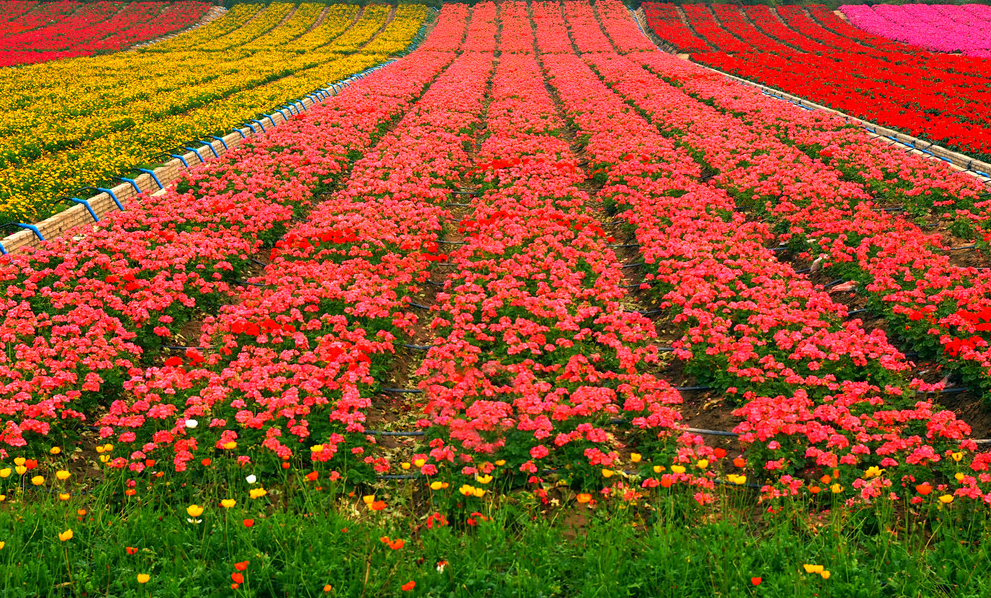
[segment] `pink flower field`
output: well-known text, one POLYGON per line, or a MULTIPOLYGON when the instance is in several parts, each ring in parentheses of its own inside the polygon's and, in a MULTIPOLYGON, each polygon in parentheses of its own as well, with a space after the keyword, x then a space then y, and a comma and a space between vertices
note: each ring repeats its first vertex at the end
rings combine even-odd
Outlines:
MULTIPOLYGON (((899 151, 833 115, 803 110, 656 48, 618 0, 445 4, 416 51, 353 81, 336 95, 214 160, 185 170, 178 183, 106 217, 0 261, 5 316, 0 327, 0 501, 31 504, 46 479, 66 471, 65 500, 100 487, 113 505, 175 504, 181 526, 200 525, 222 506, 224 543, 231 524, 242 532, 305 498, 306 512, 318 513, 324 488, 338 488, 337 504, 354 516, 415 519, 409 540, 449 524, 464 530, 482 525, 495 509, 532 500, 536 514, 572 501, 583 518, 611 501, 642 514, 674 492, 686 498, 677 509, 734 509, 747 494, 762 511, 828 515, 836 509, 979 513, 991 508, 991 416, 991 260, 991 196, 980 180, 934 160, 899 151), (413 484, 405 499, 389 484, 413 484)), ((244 554, 222 585, 255 596, 244 554)), ((773 571, 746 573, 739 596, 776 583, 773 571)), ((825 584, 829 567, 799 562, 788 566, 825 584)), ((393 591, 426 592, 426 582, 393 576, 393 591)), ((398 554, 405 543, 386 535, 376 549, 398 554)), ((157 580, 136 568, 138 585, 157 580)), ((659 506, 651 517, 674 522, 659 506)))

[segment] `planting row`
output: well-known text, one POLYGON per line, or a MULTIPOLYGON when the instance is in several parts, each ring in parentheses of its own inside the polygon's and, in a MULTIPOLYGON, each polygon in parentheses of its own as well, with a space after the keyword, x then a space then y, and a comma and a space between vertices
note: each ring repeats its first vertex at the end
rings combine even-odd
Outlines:
MULTIPOLYGON (((164 345, 176 344, 177 334, 193 335, 184 325, 238 298, 245 305, 250 300, 232 286, 247 275, 251 256, 280 237, 291 219, 312 202, 312 196, 347 172, 348 162, 364 152, 450 58, 442 56, 405 64, 369 78, 359 94, 351 92, 292 119, 287 125, 185 175, 176 188, 164 194, 145 198, 139 206, 107 218, 105 224, 79 238, 64 237, 29 255, 18 256, 4 268, 7 307, 4 399, 8 416, 1 439, 5 450, 37 450, 47 442, 38 437, 51 434, 50 442, 60 442, 64 435, 72 436, 78 423, 94 422, 110 406, 105 422, 143 430, 141 404, 158 418, 170 410, 149 400, 142 367, 153 364, 164 345), (113 400, 139 396, 138 407, 113 400), (120 413, 122 407, 136 410, 137 415, 120 413)), ((164 359, 170 380, 185 372, 174 361, 195 364, 202 362, 207 350, 164 359)))
POLYGON ((883 330, 866 328, 843 302, 860 285, 877 314, 900 326, 905 306, 935 315, 969 300, 967 312, 911 327, 954 372, 987 365, 961 350, 954 356, 940 327, 961 319, 981 335, 986 278, 945 259, 940 239, 875 208, 873 185, 920 213, 984 214, 974 186, 908 156, 885 163, 886 148, 826 117, 805 115, 692 65, 641 46, 635 24, 618 1, 445 6, 433 35, 412 60, 398 61, 332 101, 217 162, 189 172, 178 187, 74 242, 59 241, 5 269, 7 305, 3 456, 29 458, 73 440, 80 424, 98 426, 103 462, 150 480, 168 470, 193 471, 225 457, 260 473, 305 463, 313 477, 362 481, 396 470, 396 452, 378 447, 378 429, 419 424, 428 443, 402 456, 436 490, 479 498, 496 476, 534 483, 552 475, 585 489, 636 495, 637 489, 687 484, 701 503, 711 500, 715 483, 759 483, 767 496, 827 493, 851 500, 893 496, 920 502, 929 491, 986 500, 991 478, 965 423, 932 402, 942 384, 926 384, 883 330), (692 379, 737 409, 742 457, 722 465, 727 452, 686 431, 675 377, 692 379), (812 276, 843 276, 846 285, 826 291, 779 257, 782 246, 815 266, 812 276), (384 395, 419 390, 409 416, 387 410, 384 395), (251 270, 252 256, 271 242, 263 271, 251 270), (332 181, 344 186, 316 203, 312 193, 332 181), (427 354, 417 365, 396 354, 424 346, 427 354), (639 254, 624 264, 612 249, 633 245, 639 254), (390 388, 413 372, 409 387, 390 388))
POLYGON ((916 51, 856 29, 821 7, 784 7, 774 10, 761 6, 740 8, 728 5, 688 5, 680 7, 648 2, 644 10, 654 32, 663 40, 689 53, 700 63, 804 97, 852 115, 920 137, 982 159, 991 158, 991 115, 988 111, 987 70, 984 59, 916 51))
POLYGON ((957 52, 976 57, 991 58, 991 10, 988 6, 978 4, 956 5, 940 5, 910 4, 901 6, 887 5, 845 5, 839 8, 846 18, 856 26, 871 34, 892 40, 916 45, 932 51, 947 52, 957 52))
POLYGON ((4 18, 0 23, 0 68, 5 67, 117 51, 188 28, 201 18, 209 8, 209 4, 196 1, 164 2, 136 2, 132 3, 108 2, 85 3, 75 2, 27 2, 19 0, 6 0, 0 4, 4 18))
MULTIPOLYGON (((607 54, 587 55, 586 60, 620 95, 653 121, 664 135, 678 143, 678 149, 646 151, 634 144, 627 155, 614 199, 634 229, 645 263, 647 291, 684 331, 675 353, 696 377, 735 398, 744 421, 738 429, 751 461, 776 474, 780 486, 771 492, 821 491, 816 479, 824 472, 838 473, 866 497, 878 495, 894 482, 913 496, 916 483, 931 474, 917 466, 943 461, 949 474, 958 466, 950 457, 962 444, 958 443, 970 430, 950 412, 936 413, 932 403, 916 393, 927 386, 909 377, 910 367, 879 331, 868 333, 855 321, 844 321, 845 309, 762 247, 774 237, 771 230, 738 214, 739 201, 776 188, 793 202, 800 201, 803 186, 812 185, 821 197, 830 178, 823 169, 805 174, 798 168, 804 156, 786 155, 783 143, 755 135, 747 128, 637 68, 636 61, 667 66, 687 63, 657 54, 631 54, 629 59, 607 54), (706 168, 707 185, 684 181, 699 166, 706 168), (666 172, 658 173, 657 163, 666 164, 666 172), (878 477, 882 467, 890 477, 878 477)), ((602 94, 605 107, 598 121, 616 122, 627 107, 619 100, 602 94)), ((697 87, 739 87, 688 65, 695 73, 697 87)), ((976 477, 960 476, 967 480, 955 489, 961 494, 981 496, 976 477)), ((980 456, 973 463, 976 471, 986 470, 986 461, 980 456)), ((634 137, 645 145, 652 132, 638 132, 634 137)), ((581 95, 591 98, 597 80, 581 95)), ((668 73, 685 76, 674 67, 668 73)), ((613 189, 607 180, 604 194, 613 189)))
POLYGON ((388 55, 400 53, 409 45, 428 14, 423 6, 371 6, 362 10, 349 6, 273 4, 269 7, 240 4, 211 24, 139 52, 47 63, 11 70, 0 83, 0 221, 34 222, 66 207, 56 200, 85 186, 105 186, 115 176, 125 176, 131 169, 169 160, 169 154, 197 139, 228 132, 234 126, 383 61, 388 55), (325 20, 312 28, 319 15, 325 20))

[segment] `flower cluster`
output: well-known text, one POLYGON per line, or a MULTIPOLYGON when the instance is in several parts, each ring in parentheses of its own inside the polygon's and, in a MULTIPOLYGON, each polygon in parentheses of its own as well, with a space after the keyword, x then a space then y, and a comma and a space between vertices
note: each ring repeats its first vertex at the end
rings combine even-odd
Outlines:
POLYGON ((895 41, 921 46, 929 50, 943 52, 959 52, 971 56, 989 58, 991 54, 991 10, 988 6, 979 4, 951 5, 910 4, 901 6, 883 5, 872 6, 864 5, 844 5, 840 9, 850 22, 868 33, 895 41))
POLYGON ((356 8, 326 8, 312 4, 275 3, 266 9, 259 4, 239 4, 210 24, 136 52, 99 56, 83 61, 54 61, 11 70, 0 81, 0 200, 0 219, 32 223, 67 206, 50 200, 89 185, 98 186, 125 172, 162 160, 163 154, 207 136, 227 133, 244 122, 379 63, 407 47, 427 14, 424 6, 406 5, 396 8, 396 17, 386 24, 389 6, 370 6, 355 23, 356 8), (323 23, 300 35, 323 15, 323 23))
POLYGON ((126 4, 118 2, 63 2, 47 3, 15 1, 0 2, 5 14, 15 13, 0 26, 0 67, 29 64, 119 50, 187 28, 199 19, 209 7, 208 3, 189 0, 174 2, 138 2, 126 4))
MULTIPOLYGON (((458 131, 464 124, 455 110, 448 125, 440 108, 473 101, 459 95, 465 78, 480 70, 481 55, 467 54, 446 69, 454 54, 425 53, 365 79, 318 110, 271 133, 263 144, 278 163, 281 153, 309 152, 311 146, 323 147, 327 155, 309 157, 342 166, 350 154, 368 154, 356 161, 344 188, 315 205, 307 220, 290 228, 269 253, 270 264, 239 295, 238 300, 202 322, 199 345, 210 350, 191 352, 158 368, 150 368, 125 383, 134 400, 116 401, 102 421, 104 435, 115 435, 122 458, 116 463, 140 472, 144 460, 153 456, 183 471, 206 455, 227 454, 243 465, 301 458, 344 469, 351 461, 368 472, 388 470, 388 462, 365 453, 364 423, 371 400, 391 361, 401 335, 410 335, 416 320, 407 304, 436 256, 443 209, 433 203, 443 197, 465 162, 458 131), (382 136, 389 124, 399 121, 394 129, 382 136)), ((300 186, 306 181, 272 179, 262 194, 300 186)), ((196 183, 198 191, 207 193, 226 183, 208 177, 196 183)))
MULTIPOLYGON (((704 5, 694 4, 680 7, 687 19, 688 28, 680 24, 676 12, 652 2, 644 4, 650 26, 665 41, 692 53, 693 60, 825 104, 851 115, 894 128, 979 157, 991 156, 991 139, 984 124, 989 116, 987 103, 982 99, 986 82, 986 64, 979 58, 916 51, 853 27, 822 7, 783 7, 773 10, 760 6, 743 8, 725 4, 704 5), (954 98, 953 104, 947 104, 946 97, 954 98)), ((927 24, 925 28, 938 32, 941 39, 954 38, 927 24)), ((903 7, 877 7, 876 11, 898 10, 903 7)))

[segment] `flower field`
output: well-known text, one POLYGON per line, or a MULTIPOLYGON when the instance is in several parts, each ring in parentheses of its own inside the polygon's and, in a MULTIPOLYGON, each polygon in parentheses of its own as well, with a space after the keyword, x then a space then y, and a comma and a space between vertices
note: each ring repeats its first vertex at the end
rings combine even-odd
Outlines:
POLYGON ((991 9, 985 5, 971 4, 959 6, 953 5, 920 5, 889 6, 843 5, 841 10, 848 20, 859 28, 872 34, 893 40, 924 47, 928 50, 943 52, 959 52, 969 56, 991 58, 991 9))
MULTIPOLYGON (((419 48, 213 161, 185 170, 177 184, 86 227, 0 261, 6 315, 0 328, 0 585, 3 595, 237 596, 594 596, 981 596, 991 590, 989 417, 991 350, 991 272, 986 255, 990 201, 980 181, 938 162, 895 150, 834 116, 802 110, 655 48, 619 1, 445 4, 419 48)), ((405 46, 427 14, 423 7, 333 6, 334 26, 321 6, 235 5, 223 19, 138 54, 149 59, 271 56, 298 42, 302 59, 323 53, 312 33, 331 38, 337 62, 405 46)))
MULTIPOLYGON (((985 161, 991 156, 987 96, 988 66, 986 58, 933 53, 878 37, 874 28, 858 29, 821 6, 741 7, 725 4, 677 6, 651 2, 643 4, 651 31, 699 63, 815 101, 850 115, 893 128, 985 161)), ((926 25, 928 31, 950 31, 938 25, 926 25)), ((878 7, 877 11, 897 10, 901 7, 878 7)), ((946 40, 963 36, 939 33, 946 40)))
POLYGON ((0 5, 0 67, 43 62, 50 60, 117 51, 185 29, 202 17, 210 5, 196 1, 123 3, 115 2, 82 3, 78 2, 57 2, 47 3, 17 0, 4 0, 0 5))
POLYGON ((57 200, 87 186, 101 186, 138 168, 169 160, 168 154, 198 139, 226 133, 250 119, 384 61, 389 56, 403 52, 423 24, 428 10, 418 5, 357 7, 345 5, 275 3, 238 5, 208 25, 138 51, 51 62, 5 70, 0 89, 0 221, 33 222, 67 207, 57 200))

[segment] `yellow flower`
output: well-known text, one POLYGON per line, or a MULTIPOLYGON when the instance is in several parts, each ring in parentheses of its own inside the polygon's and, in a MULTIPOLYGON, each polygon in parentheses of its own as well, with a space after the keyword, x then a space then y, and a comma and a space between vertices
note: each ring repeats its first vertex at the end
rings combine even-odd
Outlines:
POLYGON ((224 450, 225 449, 230 450, 236 449, 238 445, 236 441, 229 441, 223 445, 224 450))
POLYGON ((697 461, 697 466, 701 469, 705 469, 709 466, 709 461, 705 459, 704 459, 697 461))
POLYGON ((592 495, 587 493, 581 493, 576 496, 577 503, 584 504, 589 503, 592 499, 592 495))
POLYGON ((880 476, 882 471, 878 466, 873 466, 868 468, 865 472, 865 479, 869 479, 880 476))
POLYGON ((605 478, 609 478, 613 476, 614 475, 614 471, 610 469, 604 468, 603 468, 601 472, 603 477, 605 478))
POLYGON ((311 452, 318 453, 323 452, 324 448, 325 448, 323 444, 318 444, 320 445, 315 445, 310 448, 311 452))
POLYGON ((106 463, 109 462, 110 458, 109 456, 104 454, 105 455, 100 455, 99 459, 102 463, 106 463))
POLYGON ((24 466, 27 460, 23 457, 18 457, 14 459, 15 466, 24 466))
POLYGON ((187 514, 191 517, 195 518, 200 516, 204 512, 204 508, 195 504, 191 504, 193 505, 188 506, 186 510, 187 514))
POLYGON ((681 474, 685 473, 686 469, 684 466, 680 465, 673 465, 671 468, 672 472, 676 474, 681 474))
POLYGON ((5 543, 6 542, 0 541, 0 550, 4 549, 5 543))
POLYGON ((659 474, 667 469, 663 466, 656 465, 654 466, 653 467, 653 472, 657 474, 659 474))
POLYGON ((68 479, 71 475, 69 471, 63 470, 59 470, 61 471, 56 472, 56 476, 59 480, 63 481, 68 479))
POLYGON ((630 458, 631 462, 635 463, 639 463, 642 459, 642 455, 638 453, 631 453, 630 458))
POLYGON ((502 459, 495 461, 495 465, 500 466, 500 467, 505 465, 506 463, 506 461, 502 459))
POLYGON ((65 542, 72 539, 73 535, 72 529, 67 529, 66 531, 58 534, 60 541, 65 542))
POLYGON ((824 571, 824 566, 821 565, 805 564, 803 566, 807 574, 808 573, 820 573, 824 571))
POLYGON ((68 501, 71 497, 72 496, 68 493, 59 493, 58 498, 62 501, 68 501))
POLYGON ((473 490, 473 494, 474 496, 479 498, 483 497, 486 492, 484 489, 480 488, 474 488, 473 490))
POLYGON ((957 472, 954 476, 955 478, 958 482, 962 482, 964 479, 965 475, 961 472, 957 472))
POLYGON ((949 504, 953 502, 954 498, 954 496, 947 494, 945 494, 938 497, 940 502, 944 504, 949 504))
POLYGON ((249 490, 249 494, 250 498, 255 499, 265 496, 268 492, 263 488, 254 488, 249 490))
POLYGON ((53 446, 48 452, 52 455, 57 455, 61 453, 61 448, 56 446, 53 446))
POLYGON ((843 491, 843 487, 841 484, 837 483, 833 483, 830 487, 831 491, 835 494, 841 493, 843 491))
POLYGON ((955 462, 960 462, 965 454, 962 452, 955 452, 951 454, 952 458, 955 462))
POLYGON ((139 584, 143 584, 147 583, 150 579, 150 575, 142 573, 143 574, 137 574, 137 581, 139 584))
POLYGON ((830 578, 831 574, 828 570, 824 570, 820 572, 820 576, 825 580, 830 578))
POLYGON ((0 469, 0 478, 7 478, 11 475, 12 471, 10 467, 6 468, 0 469))
POLYGON ((412 463, 418 468, 422 468, 426 463, 427 462, 423 459, 417 459, 412 463))
POLYGON ((32 476, 31 482, 33 485, 38 486, 42 485, 46 482, 43 476, 38 475, 33 477, 32 476))
POLYGON ((726 479, 734 484, 739 485, 746 483, 747 478, 745 475, 731 474, 727 474, 726 479))
POLYGON ((402 469, 404 470, 408 470, 411 468, 411 464, 408 462, 403 462, 401 465, 402 469))
POLYGON ((232 499, 225 499, 220 501, 221 506, 228 509, 234 507, 236 504, 236 500, 232 499))
POLYGON ((443 482, 439 481, 435 481, 430 484, 430 489, 435 491, 440 490, 444 488, 446 484, 443 482))
POLYGON ((366 495, 362 497, 363 502, 367 505, 368 505, 372 504, 375 500, 376 496, 374 494, 372 495, 366 495))
POLYGON ((15 466, 15 470, 18 475, 24 475, 27 471, 27 470, 26 466, 22 465, 17 465, 19 466, 15 466))
POLYGON ((476 481, 482 484, 486 484, 490 483, 493 479, 493 476, 489 475, 485 475, 481 476, 476 475, 475 477, 476 481))

